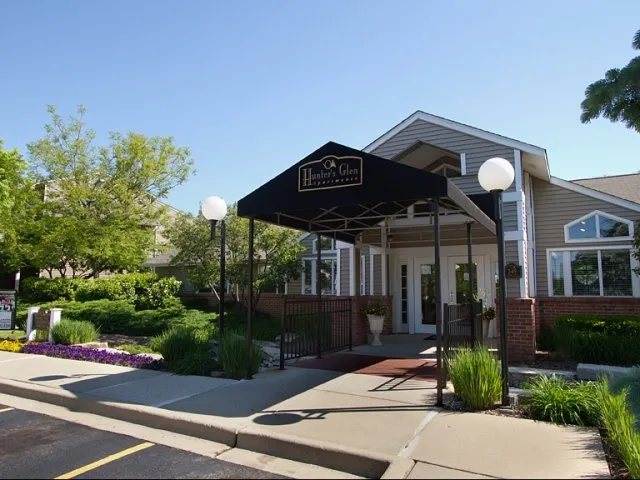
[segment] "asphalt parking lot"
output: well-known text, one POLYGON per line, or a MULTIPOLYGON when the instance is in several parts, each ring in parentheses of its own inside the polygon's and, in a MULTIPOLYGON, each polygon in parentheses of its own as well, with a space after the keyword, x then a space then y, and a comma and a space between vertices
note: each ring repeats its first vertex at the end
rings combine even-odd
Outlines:
POLYGON ((98 430, 39 414, 0 405, 0 478, 197 478, 287 478, 263 471, 164 446, 127 436, 98 430))

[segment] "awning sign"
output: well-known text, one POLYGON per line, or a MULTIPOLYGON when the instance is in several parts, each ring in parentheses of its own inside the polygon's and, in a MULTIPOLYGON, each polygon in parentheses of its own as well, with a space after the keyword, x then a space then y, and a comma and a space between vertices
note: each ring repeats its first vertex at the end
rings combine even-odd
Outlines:
POLYGON ((300 192, 340 188, 362 185, 363 175, 363 164, 362 157, 354 156, 345 156, 339 157, 331 155, 326 156, 321 159, 307 162, 299 166, 298 173, 298 191, 300 192))

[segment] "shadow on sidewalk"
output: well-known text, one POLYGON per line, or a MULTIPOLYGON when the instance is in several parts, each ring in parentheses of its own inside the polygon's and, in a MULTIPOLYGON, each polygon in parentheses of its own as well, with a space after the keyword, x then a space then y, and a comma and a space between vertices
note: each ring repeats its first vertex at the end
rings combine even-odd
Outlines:
POLYGON ((235 381, 208 377, 182 376, 151 370, 133 370, 120 373, 88 374, 76 373, 81 367, 59 372, 49 370, 52 374, 30 377, 29 381, 43 385, 65 389, 79 396, 88 396, 95 400, 144 405, 182 412, 230 418, 245 418, 260 413, 273 418, 263 420, 255 419, 256 423, 270 421, 292 423, 302 420, 323 418, 330 413, 347 413, 351 411, 363 411, 418 410, 428 408, 434 388, 432 382, 426 380, 430 377, 432 366, 424 360, 410 360, 410 365, 398 365, 403 360, 380 357, 369 357, 338 352, 321 359, 300 361, 293 367, 265 372, 257 375, 251 380, 235 381), (368 397, 373 405, 379 400, 403 402, 403 392, 414 397, 424 389, 424 403, 417 407, 408 402, 398 407, 367 407, 363 409, 335 408, 320 408, 296 411, 297 416, 274 416, 275 406, 349 373, 363 373, 368 378, 388 377, 381 382, 367 381, 355 386, 345 383, 345 392, 333 388, 322 391, 337 394, 343 393, 368 397), (312 368, 305 368, 305 362, 312 368))

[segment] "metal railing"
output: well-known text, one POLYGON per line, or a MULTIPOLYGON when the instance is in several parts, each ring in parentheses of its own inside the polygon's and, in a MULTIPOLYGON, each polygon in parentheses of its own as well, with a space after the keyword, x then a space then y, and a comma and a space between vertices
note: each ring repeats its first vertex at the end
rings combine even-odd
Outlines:
POLYGON ((284 365, 286 360, 315 354, 320 359, 323 353, 347 348, 352 349, 352 303, 350 299, 336 298, 320 298, 310 295, 309 298, 285 298, 283 315, 281 321, 280 348, 280 369, 284 369, 284 365))
POLYGON ((444 350, 447 355, 450 349, 464 345, 471 346, 482 340, 482 301, 472 303, 456 304, 444 304, 444 311, 445 316, 444 327, 444 350))

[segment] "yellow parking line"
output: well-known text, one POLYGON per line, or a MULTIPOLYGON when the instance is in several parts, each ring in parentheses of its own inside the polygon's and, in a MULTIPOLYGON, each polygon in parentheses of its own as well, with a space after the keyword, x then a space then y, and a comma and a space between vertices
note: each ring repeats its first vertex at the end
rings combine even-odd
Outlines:
POLYGON ((96 461, 67 473, 56 477, 56 479, 70 479, 77 476, 124 457, 155 445, 150 442, 145 442, 122 451, 106 457, 100 460, 96 461))
POLYGON ((9 408, 4 408, 0 409, 0 413, 2 413, 14 410, 14 408, 12 407, 7 407, 9 408))

